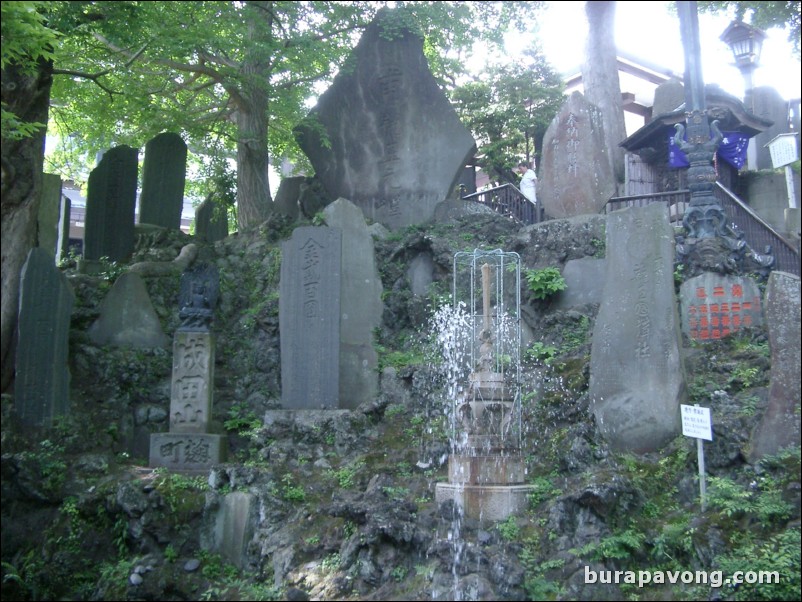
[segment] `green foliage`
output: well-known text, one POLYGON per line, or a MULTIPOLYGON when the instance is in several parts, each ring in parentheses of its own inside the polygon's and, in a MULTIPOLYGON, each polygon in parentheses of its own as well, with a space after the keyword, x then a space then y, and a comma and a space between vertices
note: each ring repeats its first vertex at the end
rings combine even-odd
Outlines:
POLYGON ((107 256, 103 256, 99 258, 100 268, 98 275, 111 283, 115 282, 117 278, 125 272, 127 268, 126 266, 117 262, 113 261, 107 256))
POLYGON ((530 600, 554 600, 561 599, 562 589, 559 584, 547 578, 546 573, 553 570, 557 570, 563 567, 566 559, 556 558, 540 562, 536 550, 538 545, 531 540, 527 540, 520 554, 520 560, 526 571, 525 575, 524 588, 530 600))
POLYGON ((738 571, 742 572, 745 576, 764 577, 764 582, 732 584, 725 585, 724 595, 726 599, 750 601, 767 600, 799 600, 802 595, 800 576, 802 565, 799 554, 802 547, 799 527, 784 530, 761 543, 755 543, 746 538, 734 549, 716 558, 717 569, 722 570, 724 574, 731 575, 738 571))
POLYGON ((545 501, 558 496, 562 494, 562 490, 556 487, 553 483, 553 477, 549 476, 537 476, 532 482, 532 490, 527 496, 530 508, 535 508, 545 501))
POLYGON ((397 566, 392 569, 391 573, 391 577, 394 581, 399 582, 403 581, 406 577, 408 573, 408 568, 401 566, 397 566))
POLYGON ((605 537, 598 541, 589 543, 574 552, 577 556, 589 556, 596 560, 605 561, 615 559, 627 559, 642 548, 646 538, 645 534, 633 529, 628 529, 622 532, 617 532, 605 537))
POLYGON ((335 480, 342 489, 349 489, 353 487, 355 483, 355 478, 358 472, 365 466, 365 462, 359 461, 351 465, 340 468, 340 469, 328 471, 328 475, 335 480))
POLYGON ((295 484, 293 475, 290 473, 285 473, 281 480, 282 484, 281 495, 284 500, 290 502, 304 502, 306 497, 305 491, 303 487, 295 484))
POLYGON ((524 270, 524 275, 529 289, 534 299, 543 300, 566 288, 566 283, 558 268, 553 267, 549 267, 538 270, 530 269, 524 270))
MULTIPOLYGON (((47 25, 44 12, 50 2, 24 1, 2 2, 0 25, 2 32, 2 51, 0 51, 0 66, 4 71, 4 81, 6 76, 5 69, 13 67, 26 77, 33 77, 42 64, 53 59, 53 49, 58 40, 58 33, 47 25)), ((38 122, 27 122, 17 115, 3 102, 0 111, 0 124, 3 140, 16 140, 31 137, 46 125, 38 122)))
POLYGON ((176 561, 178 557, 178 553, 172 544, 168 544, 164 552, 164 557, 167 562, 172 564, 176 561))
POLYGON ((228 411, 229 418, 223 422, 223 426, 227 431, 238 432, 244 436, 247 436, 262 427, 262 422, 255 413, 248 406, 245 402, 240 402, 234 404, 228 411))
POLYGON ((159 467, 155 471, 154 485, 169 509, 168 517, 173 524, 178 525, 182 524, 201 512, 205 504, 205 492, 209 489, 208 480, 203 476, 191 476, 175 473, 171 473, 159 467))
POLYGON ((501 536, 506 541, 513 541, 519 538, 520 534, 520 528, 517 523, 516 517, 512 515, 506 519, 497 523, 496 528, 501 536))
POLYGON ((558 74, 552 70, 541 54, 530 48, 524 51, 521 61, 505 61, 486 66, 481 75, 453 90, 452 101, 462 121, 471 131, 477 141, 482 168, 494 182, 518 182, 512 170, 522 158, 530 162, 536 158, 536 149, 542 148, 542 139, 549 124, 561 105, 564 85, 558 74))
POLYGON ((745 516, 753 516, 762 524, 778 523, 789 518, 793 508, 783 500, 783 493, 781 484, 769 476, 761 477, 749 487, 744 487, 728 477, 721 477, 711 476, 708 480, 707 498, 710 508, 717 510, 726 516, 739 518, 745 516))
POLYGON ((21 459, 32 464, 34 470, 38 473, 43 490, 49 494, 55 494, 61 489, 66 477, 67 466, 64 457, 65 450, 63 446, 59 445, 48 439, 40 441, 35 451, 24 451, 19 454, 21 459))
POLYGON ((727 380, 727 384, 730 389, 736 388, 747 389, 755 385, 760 375, 760 370, 756 367, 739 364, 731 372, 727 380))

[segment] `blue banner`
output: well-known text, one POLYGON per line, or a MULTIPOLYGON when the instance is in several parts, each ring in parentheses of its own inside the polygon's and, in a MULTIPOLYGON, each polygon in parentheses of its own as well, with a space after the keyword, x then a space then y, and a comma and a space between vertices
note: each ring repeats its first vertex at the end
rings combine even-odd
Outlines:
MULTIPOLYGON (((746 161, 747 151, 749 140, 748 136, 740 132, 723 132, 723 138, 717 150, 717 156, 737 169, 741 169, 746 161)), ((675 143, 673 135, 669 135, 669 147, 669 166, 673 168, 682 168, 689 167, 689 163, 685 154, 675 143)))

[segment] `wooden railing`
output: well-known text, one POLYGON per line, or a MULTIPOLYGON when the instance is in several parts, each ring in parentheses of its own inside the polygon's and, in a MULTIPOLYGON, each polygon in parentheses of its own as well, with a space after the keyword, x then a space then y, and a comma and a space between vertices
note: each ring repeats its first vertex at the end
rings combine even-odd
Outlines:
POLYGON ((527 225, 543 222, 543 212, 541 207, 532 203, 513 184, 505 184, 490 189, 463 196, 462 200, 477 202, 486 206, 503 215, 515 218, 527 225))
POLYGON ((771 253, 775 258, 775 269, 791 273, 800 276, 800 257, 798 249, 791 243, 778 233, 771 226, 735 195, 717 181, 714 194, 727 215, 728 221, 738 227, 736 231, 743 234, 743 238, 752 249, 758 253, 765 253, 767 247, 771 247, 771 253))
MULTIPOLYGON (((717 181, 714 191, 714 195, 724 211, 731 229, 736 233, 740 234, 754 252, 764 254, 767 247, 771 247, 771 253, 775 258, 774 268, 800 276, 800 255, 798 249, 775 230, 740 199, 717 181)), ((621 197, 614 197, 609 200, 605 208, 606 212, 632 206, 640 207, 656 202, 668 204, 671 221, 680 221, 690 199, 690 191, 686 190, 621 197)))

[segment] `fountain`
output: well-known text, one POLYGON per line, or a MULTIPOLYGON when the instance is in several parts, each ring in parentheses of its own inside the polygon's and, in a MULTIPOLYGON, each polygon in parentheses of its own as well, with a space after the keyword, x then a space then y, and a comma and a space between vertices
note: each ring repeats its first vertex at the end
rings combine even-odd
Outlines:
POLYGON ((450 424, 451 428, 448 483, 436 483, 435 496, 438 503, 452 499, 466 517, 502 520, 523 510, 532 487, 524 484, 525 469, 521 451, 520 330, 520 256, 499 250, 477 251, 458 253, 454 255, 453 312, 449 363, 453 363, 451 374, 450 424))

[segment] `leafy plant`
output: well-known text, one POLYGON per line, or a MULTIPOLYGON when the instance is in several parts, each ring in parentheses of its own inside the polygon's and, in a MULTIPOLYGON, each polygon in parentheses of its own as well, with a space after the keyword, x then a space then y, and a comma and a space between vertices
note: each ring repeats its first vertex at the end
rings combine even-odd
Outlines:
POLYGON ((293 474, 287 473, 281 478, 282 484, 281 495, 284 500, 291 502, 303 502, 305 499, 305 492, 302 486, 298 486, 294 484, 293 474))
POLYGON ((525 359, 537 362, 542 362, 548 365, 557 354, 557 350, 555 346, 545 344, 539 341, 534 341, 525 352, 525 359))
POLYGON ((496 528, 503 539, 507 541, 513 541, 519 538, 520 533, 520 529, 517 523, 515 516, 512 515, 503 521, 497 523, 496 528))
POLYGON ((527 269, 523 272, 529 289, 534 299, 543 300, 566 288, 566 282, 557 267, 549 267, 538 270, 527 269))

